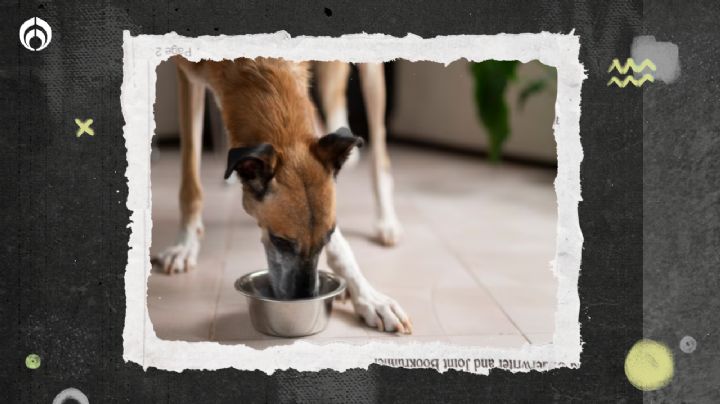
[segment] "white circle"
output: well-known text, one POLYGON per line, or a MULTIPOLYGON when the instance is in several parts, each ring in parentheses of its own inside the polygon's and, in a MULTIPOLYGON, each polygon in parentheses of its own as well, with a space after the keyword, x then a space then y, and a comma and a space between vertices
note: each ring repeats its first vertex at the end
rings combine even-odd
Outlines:
POLYGON ((86 395, 79 390, 71 387, 66 389, 62 391, 53 399, 52 404, 62 404, 66 400, 71 399, 75 400, 81 404, 89 404, 89 401, 86 395))
POLYGON ((682 351, 687 354, 694 352, 697 347, 697 342, 693 337, 689 336, 684 336, 680 341, 679 346, 682 351))

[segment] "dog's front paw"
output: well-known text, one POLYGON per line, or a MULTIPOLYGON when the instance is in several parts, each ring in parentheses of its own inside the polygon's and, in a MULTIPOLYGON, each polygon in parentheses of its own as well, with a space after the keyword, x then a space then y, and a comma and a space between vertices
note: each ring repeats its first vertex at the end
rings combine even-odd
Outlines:
POLYGON ((378 240, 382 245, 390 247, 396 245, 401 237, 403 232, 402 227, 400 223, 397 219, 382 219, 377 222, 376 227, 376 231, 378 240))
POLYGON ((161 270, 167 274, 171 274, 177 272, 183 272, 191 270, 197 265, 197 258, 200 246, 199 236, 195 233, 184 233, 180 235, 180 240, 176 245, 169 247, 162 252, 151 258, 151 262, 154 266, 158 266, 161 270))
POLYGON ((412 334, 412 325, 409 318, 404 311, 396 301, 374 290, 370 290, 363 293, 356 297, 352 297, 356 313, 368 326, 376 328, 381 331, 390 332, 398 332, 408 334, 412 334))

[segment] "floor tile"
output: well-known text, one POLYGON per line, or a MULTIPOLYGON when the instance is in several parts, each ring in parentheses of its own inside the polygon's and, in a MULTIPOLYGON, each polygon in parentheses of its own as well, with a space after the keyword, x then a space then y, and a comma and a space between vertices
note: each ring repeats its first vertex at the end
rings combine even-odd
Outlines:
POLYGON ((434 290, 433 299, 436 314, 441 323, 446 335, 503 334, 511 334, 519 332, 501 309, 482 288, 438 288, 434 290))
POLYGON ((189 298, 202 298, 208 301, 214 301, 218 295, 222 271, 222 261, 207 259, 199 261, 198 267, 188 272, 180 273, 176 273, 169 275, 162 272, 157 268, 154 268, 148 280, 148 302, 155 302, 149 297, 160 297, 166 301, 173 300, 185 300, 189 298))
POLYGON ((526 335, 530 343, 536 345, 545 345, 553 343, 553 333, 530 333, 526 335))
POLYGON ((215 313, 214 323, 212 331, 212 340, 217 341, 261 340, 271 338, 255 330, 251 323, 250 317, 247 306, 242 304, 235 305, 219 305, 215 313))
POLYGON ((203 304, 195 304, 191 301, 184 304, 168 305, 149 305, 148 308, 151 322, 147 326, 153 328, 158 338, 166 340, 197 341, 205 341, 209 340, 212 324, 214 307, 203 304), (180 317, 182 321, 177 321, 180 317), (182 313, 181 317, 178 313, 182 313))
POLYGON ((477 347, 504 348, 511 349, 519 349, 529 342, 521 335, 517 334, 498 334, 496 335, 479 335, 457 336, 449 336, 450 343, 454 345, 477 347))
POLYGON ((502 303, 503 308, 512 320, 523 333, 550 333, 554 332, 555 326, 555 312, 557 309, 552 298, 540 299, 542 298, 530 298, 526 296, 521 296, 519 292, 512 301, 507 301, 502 303))
MULTIPOLYGON (((413 325, 412 337, 437 336, 441 336, 445 334, 442 326, 436 315, 431 298, 432 290, 427 290, 407 288, 390 288, 382 291, 397 301, 409 317, 413 325)), ((370 337, 387 337, 387 333, 372 329, 368 329, 368 333, 370 337)))
MULTIPOLYGON (((422 149, 389 145, 395 182, 395 206, 404 229, 400 243, 392 248, 380 246, 373 237, 376 212, 367 152, 355 168, 342 170, 337 181, 337 221, 349 243, 364 274, 377 289, 398 301, 414 322, 414 334, 409 336, 383 333, 365 326, 355 315, 351 304, 338 302, 326 330, 302 340, 321 345, 336 342, 359 344, 372 340, 405 344, 437 341, 468 346, 516 347, 528 342, 543 344, 552 340, 557 282, 549 268, 555 253, 555 233, 557 210, 553 186, 553 170, 536 169, 507 163, 495 166, 472 157, 445 154, 422 149)), ((244 274, 267 267, 257 223, 242 210, 242 188, 240 184, 228 184, 223 181, 224 159, 216 154, 205 154, 201 174, 205 195, 203 214, 205 230, 196 271, 170 276, 153 272, 148 283, 148 302, 152 323, 160 337, 193 341, 211 339, 226 344, 246 344, 257 349, 290 344, 298 340, 264 336, 250 325, 245 298, 234 289, 234 281, 244 274)), ((160 159, 152 164, 153 221, 151 254, 158 253, 175 242, 179 226, 178 192, 180 159, 177 151, 162 151, 160 159)), ((328 269, 323 255, 318 268, 328 269)))
POLYGON ((437 342, 446 344, 450 342, 450 338, 444 335, 432 335, 434 336, 427 335, 423 336, 419 335, 391 334, 387 334, 380 336, 375 336, 368 341, 383 343, 389 343, 401 345, 415 344, 432 343, 437 342))

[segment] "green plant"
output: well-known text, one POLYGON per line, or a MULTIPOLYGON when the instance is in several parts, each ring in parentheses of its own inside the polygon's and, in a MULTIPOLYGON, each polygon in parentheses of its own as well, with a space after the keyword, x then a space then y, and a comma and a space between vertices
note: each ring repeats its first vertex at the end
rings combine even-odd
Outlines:
MULTIPOLYGON (((489 157, 491 161, 497 161, 501 159, 503 145, 510 133, 510 127, 507 103, 505 99, 505 93, 508 83, 517 80, 516 71, 519 61, 503 61, 489 60, 470 64, 471 70, 475 83, 475 97, 477 112, 480 120, 487 130, 489 137, 489 157)), ((549 68, 551 72, 541 78, 522 84, 518 99, 518 105, 521 110, 529 97, 544 90, 550 82, 555 80, 555 69, 549 68)))

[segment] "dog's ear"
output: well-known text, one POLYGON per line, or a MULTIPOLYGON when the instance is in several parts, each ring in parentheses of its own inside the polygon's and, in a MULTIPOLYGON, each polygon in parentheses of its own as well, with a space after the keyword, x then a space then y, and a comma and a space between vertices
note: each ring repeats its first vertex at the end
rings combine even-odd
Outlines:
POLYGON ((271 144, 262 144, 257 146, 234 148, 229 151, 228 155, 227 166, 224 178, 227 179, 235 170, 241 179, 244 185, 248 186, 256 197, 261 198, 265 194, 268 184, 274 175, 277 162, 277 153, 271 144))
POLYGON ((333 133, 326 135, 321 138, 313 145, 312 149, 318 159, 326 165, 336 175, 354 147, 362 147, 364 142, 362 138, 354 136, 348 128, 342 127, 337 130, 333 133))

